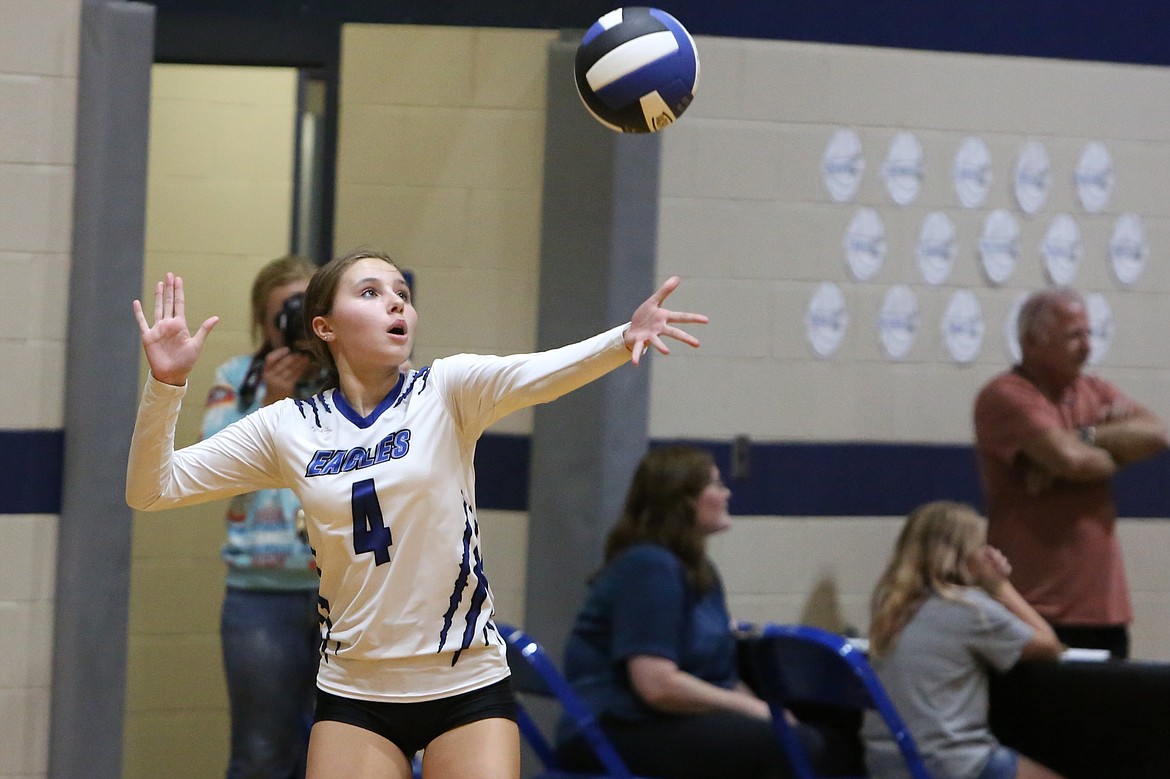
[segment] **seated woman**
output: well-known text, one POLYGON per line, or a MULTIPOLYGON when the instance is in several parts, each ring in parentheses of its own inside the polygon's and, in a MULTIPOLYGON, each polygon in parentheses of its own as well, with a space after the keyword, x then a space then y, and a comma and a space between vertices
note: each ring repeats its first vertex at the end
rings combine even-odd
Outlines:
MULTIPOLYGON (((1000 552, 986 544, 986 520, 966 504, 934 501, 912 511, 896 542, 893 556, 874 589, 869 656, 878 676, 911 733, 933 778, 943 779, 1060 779, 1049 769, 998 743, 988 727, 988 669, 1004 672, 1021 659, 1057 659, 1062 649, 1054 631, 1008 581, 1011 566, 1000 552)), ((868 712, 862 730, 870 775, 878 779, 908 776, 898 750, 879 716, 868 712)))
MULTIPOLYGON (((607 538, 604 568, 593 578, 588 598, 566 643, 564 668, 566 677, 599 718, 601 726, 634 773, 667 779, 787 777, 787 764, 771 728, 769 707, 740 680, 736 666, 736 645, 719 576, 706 551, 706 538, 731 526, 727 510, 730 495, 709 452, 687 445, 654 449, 642 459, 633 478, 622 515, 607 538)), ((584 741, 563 722, 559 735, 559 754, 568 766, 585 770, 595 767, 584 741)))

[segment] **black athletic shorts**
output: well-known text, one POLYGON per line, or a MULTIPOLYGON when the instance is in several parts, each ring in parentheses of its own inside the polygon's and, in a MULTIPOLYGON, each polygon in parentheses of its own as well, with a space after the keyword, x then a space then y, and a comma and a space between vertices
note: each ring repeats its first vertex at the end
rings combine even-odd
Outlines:
POLYGON ((318 689, 314 722, 335 721, 352 725, 378 734, 395 744, 409 760, 439 735, 463 725, 488 718, 503 718, 513 721, 517 720, 517 704, 511 688, 509 677, 488 686, 452 697, 414 703, 374 702, 342 697, 318 689))

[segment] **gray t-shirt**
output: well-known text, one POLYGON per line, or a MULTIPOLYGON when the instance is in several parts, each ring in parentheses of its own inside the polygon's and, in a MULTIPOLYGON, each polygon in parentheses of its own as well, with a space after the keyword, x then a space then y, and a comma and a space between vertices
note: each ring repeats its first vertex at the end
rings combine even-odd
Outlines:
MULTIPOLYGON (((988 668, 1003 672, 1015 664, 1033 632, 1029 626, 979 588, 961 588, 958 601, 931 594, 882 658, 872 658, 872 665, 897 710, 910 731, 930 773, 937 779, 970 779, 977 776, 998 744, 988 727, 988 668)), ((862 729, 870 775, 876 779, 909 777, 899 751, 882 719, 874 712, 867 712, 862 729)))

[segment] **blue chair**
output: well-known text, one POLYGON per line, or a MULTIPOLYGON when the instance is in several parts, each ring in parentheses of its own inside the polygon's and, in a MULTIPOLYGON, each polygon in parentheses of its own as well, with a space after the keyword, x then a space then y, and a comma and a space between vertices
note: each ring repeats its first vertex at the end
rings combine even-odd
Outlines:
POLYGON ((798 779, 816 779, 810 759, 783 714, 789 705, 813 704, 857 711, 874 710, 881 716, 898 746, 913 779, 930 779, 913 739, 863 653, 842 636, 810 626, 768 624, 751 640, 750 652, 759 693, 771 705, 773 727, 798 779))
POLYGON ((533 779, 636 779, 600 727, 594 715, 563 676, 540 645, 519 628, 497 622, 496 627, 505 639, 513 689, 519 697, 530 695, 554 699, 580 732, 603 769, 603 773, 582 772, 565 769, 561 764, 550 741, 541 731, 529 713, 520 705, 518 709, 518 723, 521 733, 543 764, 543 770, 533 779))

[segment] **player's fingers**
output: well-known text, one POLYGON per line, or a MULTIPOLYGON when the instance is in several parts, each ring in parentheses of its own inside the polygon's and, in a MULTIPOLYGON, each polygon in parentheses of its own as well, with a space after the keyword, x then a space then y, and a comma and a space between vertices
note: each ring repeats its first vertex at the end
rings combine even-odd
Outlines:
POLYGON ((709 323, 709 317, 698 313, 686 312, 666 311, 668 317, 667 321, 673 323, 694 323, 705 324, 709 323))
POLYGON ((185 296, 183 282, 181 277, 175 275, 174 294, 174 316, 182 319, 185 315, 185 296))
POLYGON ((174 274, 166 273, 166 283, 163 284, 163 317, 174 317, 174 274))
POLYGON ((146 335, 149 331, 150 327, 143 312, 141 304, 139 300, 135 299, 132 304, 133 312, 141 335, 146 335))
POLYGON ((693 347, 700 347, 700 341, 694 336, 687 332, 675 327, 671 327, 664 330, 663 334, 689 345, 693 347))
POLYGON ((631 360, 634 365, 638 365, 645 345, 642 340, 636 340, 631 349, 631 360))
POLYGON ((213 316, 204 321, 195 335, 194 338, 201 347, 204 342, 211 331, 220 320, 219 316, 213 316))
POLYGON ((162 316, 163 304, 163 289, 164 285, 162 281, 156 282, 154 305, 154 321, 157 323, 162 316))
POLYGON ((680 278, 677 276, 671 276, 661 285, 651 298, 660 306, 680 283, 680 278))

